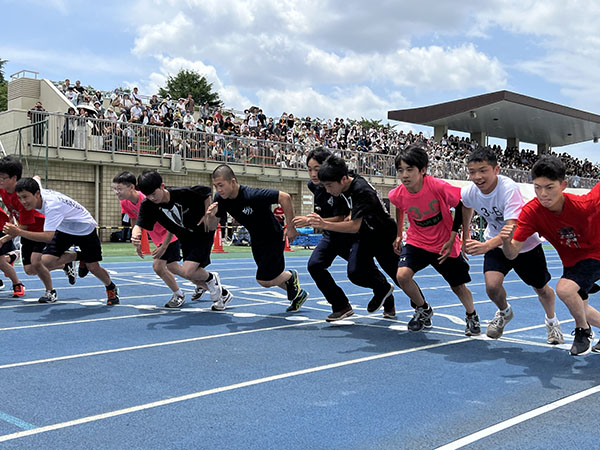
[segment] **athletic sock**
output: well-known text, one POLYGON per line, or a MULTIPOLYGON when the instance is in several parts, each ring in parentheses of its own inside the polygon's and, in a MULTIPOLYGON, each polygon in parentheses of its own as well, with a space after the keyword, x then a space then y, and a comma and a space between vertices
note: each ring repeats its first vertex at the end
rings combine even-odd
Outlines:
POLYGON ((204 281, 207 282, 208 282, 212 280, 213 278, 212 272, 211 274, 209 271, 209 275, 208 278, 204 281))
POLYGON ((466 316, 469 317, 469 318, 474 316, 475 314, 476 316, 476 310, 472 310, 474 311, 471 313, 466 313, 466 316))
POLYGON ((116 286, 112 281, 110 284, 106 286, 106 290, 113 290, 117 287, 116 286))
POLYGON ((184 294, 184 292, 180 289, 179 289, 173 293, 175 293, 175 294, 179 296, 183 296, 184 294))
POLYGON ((499 311, 501 312, 505 315, 509 313, 511 309, 511 305, 509 303, 507 307, 507 308, 503 310, 499 311))
POLYGON ((545 319, 546 323, 550 325, 554 325, 560 322, 558 320, 555 314, 554 317, 550 318, 546 315, 545 319))

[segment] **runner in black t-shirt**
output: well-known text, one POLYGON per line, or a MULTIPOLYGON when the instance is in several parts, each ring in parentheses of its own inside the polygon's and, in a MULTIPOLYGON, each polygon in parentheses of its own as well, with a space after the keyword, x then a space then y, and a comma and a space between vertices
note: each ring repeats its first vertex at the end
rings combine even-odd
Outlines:
POLYGON ((210 256, 216 225, 212 228, 203 222, 206 209, 211 203, 211 188, 204 186, 178 187, 165 187, 161 176, 154 170, 145 170, 138 178, 138 189, 147 196, 140 206, 138 220, 132 232, 132 243, 139 248, 141 244, 141 237, 142 229, 152 230, 156 222, 160 223, 166 230, 176 235, 180 243, 184 261, 180 271, 179 275, 191 281, 197 286, 195 295, 203 289, 207 289, 213 302, 212 309, 218 311, 223 310, 233 297, 230 292, 221 286, 219 274, 215 272, 209 272, 204 269, 210 264, 210 256))
MULTIPOLYGON (((320 241, 313 251, 308 263, 308 270, 316 284, 332 307, 332 313, 325 319, 329 322, 340 320, 351 316, 354 312, 345 293, 335 282, 328 269, 338 255, 348 261, 351 248, 358 235, 350 233, 342 233, 324 230, 320 241)), ((329 194, 320 182, 318 172, 321 166, 331 154, 326 150, 320 148, 310 151, 307 157, 307 163, 310 180, 307 186, 314 195, 315 213, 330 221, 341 222, 349 215, 350 211, 345 201, 340 197, 335 197, 329 194)), ((296 227, 310 225, 310 216, 296 216, 293 222, 296 227)))
POLYGON ((214 171, 212 175, 213 184, 217 192, 214 198, 214 203, 209 206, 207 214, 211 226, 216 226, 219 217, 223 217, 228 213, 250 232, 252 253, 257 266, 256 280, 261 286, 268 287, 278 286, 287 291, 288 299, 292 302, 286 311, 297 311, 306 300, 308 293, 300 287, 297 270, 285 270, 284 249, 284 232, 291 243, 297 234, 293 221, 293 208, 290 195, 284 192, 270 189, 260 189, 239 185, 231 168, 226 165, 220 165, 214 171), (284 231, 271 210, 271 205, 278 203, 283 209, 288 225, 284 231))
POLYGON ((309 214, 311 226, 344 233, 358 233, 358 238, 351 247, 348 266, 348 278, 356 285, 373 289, 374 295, 367 307, 368 313, 374 313, 384 305, 384 317, 395 317, 395 309, 393 293, 393 287, 375 265, 375 257, 383 269, 396 283, 398 256, 393 249, 393 243, 396 237, 397 225, 387 211, 376 190, 363 178, 357 175, 349 176, 347 167, 343 159, 332 155, 327 159, 318 172, 318 177, 328 193, 345 200, 351 212, 349 219, 342 222, 325 220, 317 214, 309 214))

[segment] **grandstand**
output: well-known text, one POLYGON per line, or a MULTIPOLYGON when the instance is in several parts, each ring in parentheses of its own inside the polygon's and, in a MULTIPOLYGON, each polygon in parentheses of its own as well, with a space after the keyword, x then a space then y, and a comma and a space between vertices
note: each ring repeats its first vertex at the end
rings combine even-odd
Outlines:
MULTIPOLYGON (((347 161, 350 168, 368 179, 385 199, 390 189, 396 186, 394 156, 397 150, 410 143, 419 142, 428 149, 430 156, 430 173, 458 185, 466 182, 465 160, 469 152, 477 143, 477 139, 461 138, 446 134, 429 138, 420 133, 396 131, 391 127, 362 126, 358 121, 300 118, 284 113, 279 118, 267 118, 257 106, 244 111, 210 109, 206 104, 186 109, 185 99, 162 99, 133 92, 87 90, 78 82, 73 86, 39 78, 36 72, 23 71, 12 75, 8 88, 8 111, 0 113, 0 140, 4 152, 16 154, 23 158, 28 175, 39 174, 49 188, 55 188, 77 199, 92 212, 102 228, 120 224, 120 209, 110 189, 113 175, 126 169, 138 172, 145 168, 156 168, 162 172, 167 184, 175 185, 210 184, 209 175, 217 165, 225 162, 232 165, 244 185, 279 188, 291 194, 297 214, 312 212, 312 196, 306 187, 305 158, 310 149, 321 145, 329 148, 347 161), (35 104, 44 105, 36 111, 35 104)), ((533 197, 528 169, 537 156, 534 152, 511 147, 504 150, 495 146, 504 173, 520 183, 527 199, 533 197)), ((568 165, 571 188, 590 188, 600 175, 600 169, 588 161, 581 161, 562 154, 568 165)), ((102 240, 108 240, 110 232, 101 233, 102 240)))

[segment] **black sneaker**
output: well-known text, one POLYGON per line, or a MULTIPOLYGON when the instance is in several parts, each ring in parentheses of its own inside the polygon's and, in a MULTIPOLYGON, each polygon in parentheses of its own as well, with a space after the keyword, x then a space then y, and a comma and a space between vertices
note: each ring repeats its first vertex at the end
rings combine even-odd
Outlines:
POLYGON ((51 291, 46 291, 44 295, 43 296, 39 298, 38 302, 41 303, 55 303, 57 300, 57 295, 56 290, 52 289, 51 291))
POLYGON ((383 316, 385 318, 394 318, 396 317, 396 313, 394 301, 394 297, 393 296, 389 296, 384 302, 383 309, 384 307, 383 316))
POLYGON ((579 356, 587 354, 591 351, 591 343, 593 335, 591 327, 586 329, 579 327, 577 327, 572 333, 574 336, 573 344, 569 353, 573 356, 579 356))
POLYGON ((466 314, 465 323, 466 321, 465 336, 473 336, 480 335, 481 333, 480 319, 476 313, 475 313, 470 316, 466 314))
POLYGON ((381 296, 374 295, 367 305, 367 313, 374 313, 378 311, 382 307, 386 301, 391 301, 393 304, 393 296, 394 286, 388 282, 389 288, 385 295, 381 296), (391 296, 391 300, 387 299, 391 296))
POLYGON ((73 261, 68 263, 64 265, 63 270, 66 275, 67 275, 69 283, 72 285, 74 285, 76 281, 76 275, 73 261))
POLYGON ((417 307, 414 314, 412 319, 408 323, 407 327, 409 331, 416 332, 423 330, 425 328, 432 328, 432 323, 431 318, 433 315, 433 310, 429 304, 427 310, 423 307, 417 307))
POLYGON ((83 278, 89 274, 89 270, 85 262, 80 260, 78 270, 78 274, 79 278, 83 278))
POLYGON ((286 282, 286 287, 288 299, 289 301, 293 301, 299 296, 301 292, 301 288, 299 282, 299 278, 298 271, 294 269, 290 270, 292 276, 286 282))
POLYGON ((342 310, 334 312, 327 316, 326 321, 328 322, 332 322, 340 320, 342 320, 351 316, 355 313, 354 312, 351 306, 348 306, 342 310))
POLYGON ((303 288, 300 292, 292 302, 290 306, 285 310, 288 312, 293 312, 298 311, 303 304, 306 300, 308 296, 308 294, 303 288))
POLYGON ((600 353, 600 339, 597 344, 593 347, 592 348, 592 352, 599 353, 600 353))
POLYGON ((118 289, 116 286, 112 289, 106 289, 107 297, 107 305, 110 306, 117 305, 121 302, 120 301, 118 294, 118 289))

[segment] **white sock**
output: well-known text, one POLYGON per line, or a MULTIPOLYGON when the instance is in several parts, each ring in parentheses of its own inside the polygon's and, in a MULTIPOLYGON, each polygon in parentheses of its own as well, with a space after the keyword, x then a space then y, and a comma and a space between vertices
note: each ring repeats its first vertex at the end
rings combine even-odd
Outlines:
POLYGON ((511 309, 511 306, 512 305, 508 304, 507 308, 503 310, 500 311, 505 315, 509 313, 511 309))
POLYGON ((546 317, 548 316, 546 314, 545 319, 546 323, 550 325, 554 325, 559 323, 558 318, 557 320, 556 314, 554 317, 550 318, 546 317))
POLYGON ((184 295, 184 291, 183 293, 182 289, 178 289, 178 290, 174 292, 175 294, 179 296, 183 296, 184 295))

